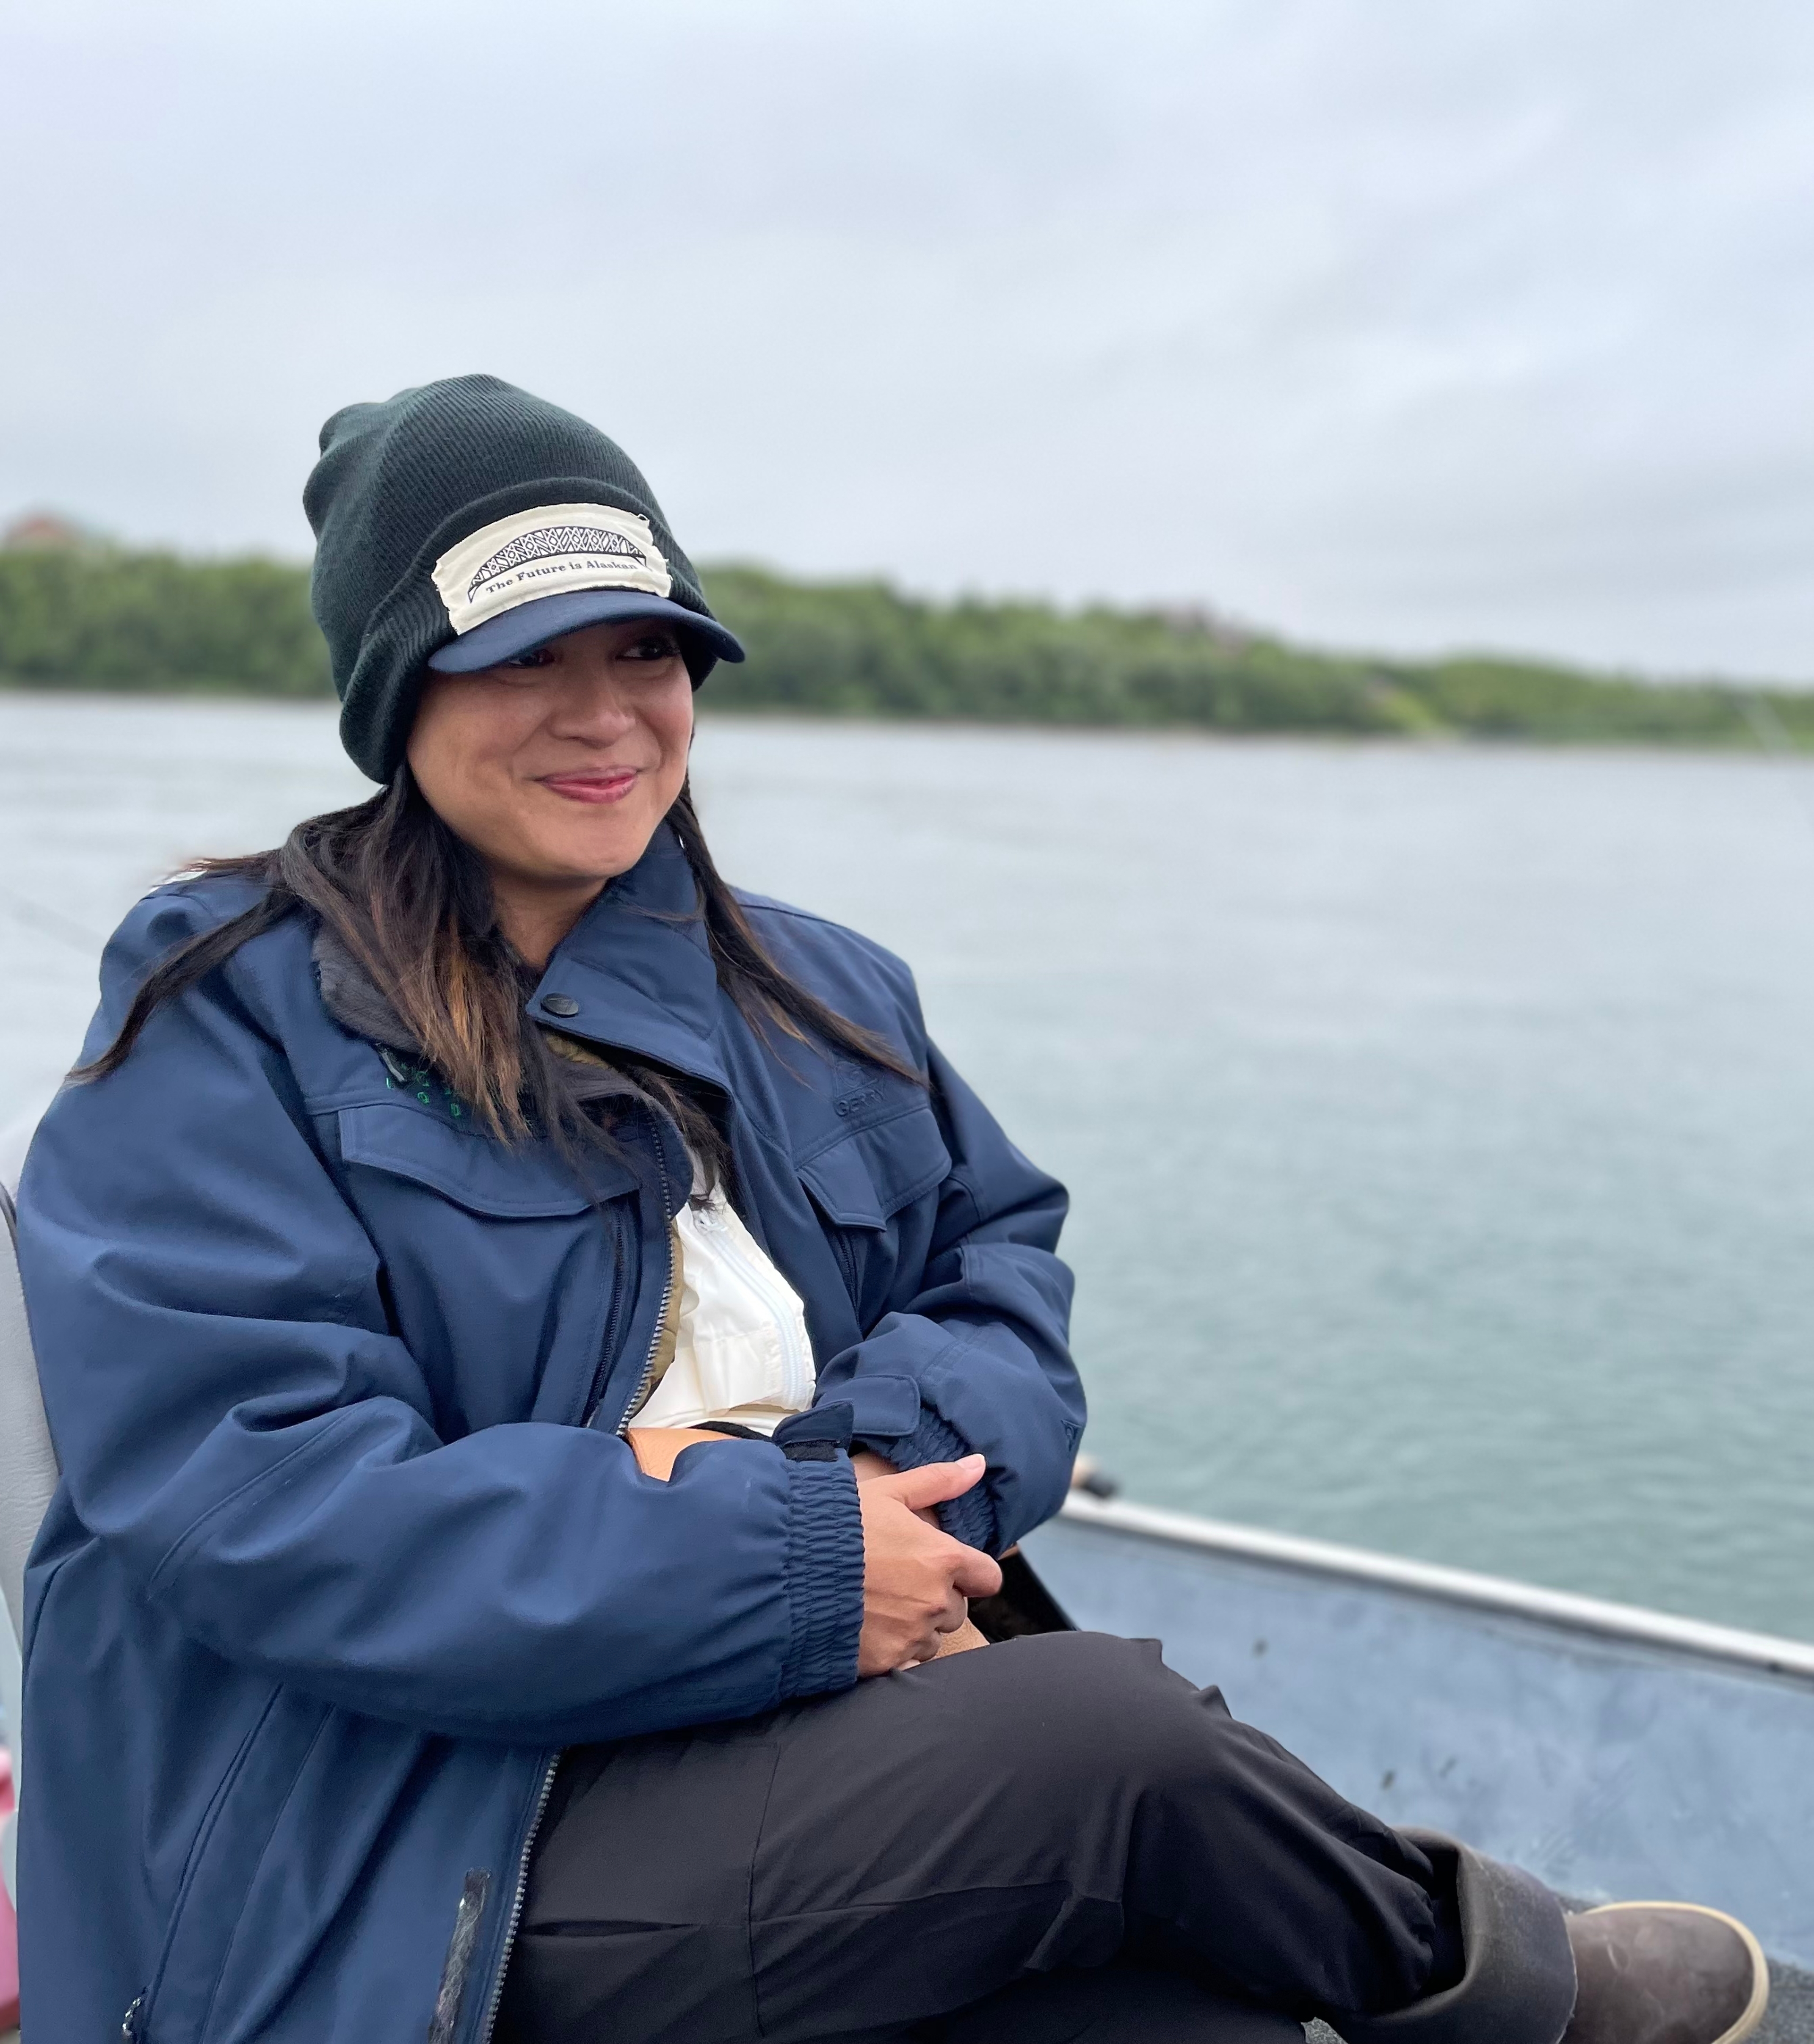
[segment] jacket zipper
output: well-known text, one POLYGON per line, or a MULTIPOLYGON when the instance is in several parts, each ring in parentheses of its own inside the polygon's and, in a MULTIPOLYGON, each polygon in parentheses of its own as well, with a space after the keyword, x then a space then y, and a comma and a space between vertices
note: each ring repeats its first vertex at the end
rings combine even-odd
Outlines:
POLYGON ((654 1147, 660 1191, 660 1204, 665 1243, 666 1272, 659 1307, 640 1377, 615 1431, 619 1439, 626 1435, 632 1419, 648 1389, 676 1278, 673 1230, 668 1217, 669 1182, 658 1135, 654 1147))
POLYGON ((503 1942, 475 2044, 490 2044, 501 2002, 509 1965, 525 1907, 527 1880, 532 1854, 553 1788, 561 1757, 558 1750, 545 1765, 537 1796, 519 1855, 511 1906, 506 1923, 503 1942))
POLYGON ((777 1329, 782 1352, 782 1376, 779 1403, 788 1411, 804 1409, 810 1401, 817 1379, 809 1344, 802 1342, 798 1324, 802 1304, 771 1264, 748 1253, 740 1228, 733 1227, 717 1212, 720 1193, 706 1211, 721 1235, 721 1253, 767 1312, 777 1329))
POLYGON ((601 1404, 605 1386, 609 1377, 620 1324, 626 1274, 621 1229, 614 1231, 613 1258, 613 1297, 600 1346, 593 1381, 589 1389, 581 1424, 590 1428, 601 1404))
MULTIPOLYGON (((525 1901, 527 1880, 532 1853, 563 1756, 558 1750, 546 1765, 537 1797, 521 1850, 503 1941, 476 2044, 490 2044, 525 1901)), ((667 1267, 660 1304, 639 1384, 615 1431, 621 1439, 627 1433, 631 1419, 651 1377, 675 1276, 671 1232, 667 1227, 668 1182, 658 1139, 655 1148, 665 1235, 667 1267)))

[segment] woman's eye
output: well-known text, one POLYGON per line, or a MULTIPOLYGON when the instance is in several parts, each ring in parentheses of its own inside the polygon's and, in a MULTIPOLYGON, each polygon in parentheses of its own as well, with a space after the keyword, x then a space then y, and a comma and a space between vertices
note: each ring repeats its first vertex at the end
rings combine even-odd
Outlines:
POLYGON ((498 664, 505 670, 526 670, 543 667, 552 663, 553 655, 547 647, 539 647, 522 654, 498 664))
POLYGON ((637 640, 623 649, 621 657, 640 661, 656 662, 676 658, 679 653, 678 641, 669 633, 655 633, 637 640))

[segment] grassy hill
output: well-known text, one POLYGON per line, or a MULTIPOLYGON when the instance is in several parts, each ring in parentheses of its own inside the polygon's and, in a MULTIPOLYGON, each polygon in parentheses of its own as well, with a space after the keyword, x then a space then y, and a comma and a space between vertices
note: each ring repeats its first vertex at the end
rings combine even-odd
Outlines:
MULTIPOLYGON (((1415 661, 1310 651, 1198 615, 1096 608, 1074 613, 1031 603, 921 601, 878 582, 804 583, 750 567, 724 566, 705 574, 713 607, 750 648, 748 664, 716 671, 708 700, 717 709, 846 716, 1352 735, 1452 734, 1551 741, 1751 745, 1768 740, 1814 748, 1814 695, 1712 683, 1665 686, 1552 665, 1480 657, 1415 661)), ((297 698, 332 694, 325 647, 309 613, 306 569, 263 559, 203 561, 90 544, 0 548, 0 686, 233 693, 297 698)))

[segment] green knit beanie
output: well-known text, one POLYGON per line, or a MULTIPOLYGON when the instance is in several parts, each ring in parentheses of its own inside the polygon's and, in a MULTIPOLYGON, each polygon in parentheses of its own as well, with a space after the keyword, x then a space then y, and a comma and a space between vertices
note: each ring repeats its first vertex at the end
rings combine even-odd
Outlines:
POLYGON ((674 625, 696 686, 718 657, 742 659, 742 647, 713 617, 694 570, 676 544, 645 478, 615 443, 577 417, 491 376, 467 375, 404 390, 385 402, 352 405, 327 420, 303 501, 317 539, 311 604, 329 646, 344 749, 371 779, 388 783, 402 759, 428 663, 466 671, 513 656, 560 633, 605 617, 660 616, 674 625))

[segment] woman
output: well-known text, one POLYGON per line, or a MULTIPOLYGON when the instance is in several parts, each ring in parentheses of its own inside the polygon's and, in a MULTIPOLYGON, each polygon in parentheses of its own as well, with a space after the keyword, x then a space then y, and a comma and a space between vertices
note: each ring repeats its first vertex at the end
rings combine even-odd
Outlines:
POLYGON ((1528 1878, 1365 1815, 1136 1643, 1066 1634, 945 1654, 1009 1546, 1060 1504, 1085 1414, 1064 1340, 1069 1278, 1053 1254, 1065 1203, 928 1044, 906 969, 859 936, 724 885, 686 788, 694 692, 718 659, 740 659, 636 469, 589 425, 490 378, 463 378, 336 415, 306 494, 348 751, 383 792, 142 901, 110 946, 87 1062, 46 1118, 23 1183, 21 1258, 63 1483, 33 1558, 27 1708, 35 1773, 21 1850, 27 2025, 37 2039, 482 2040, 1295 2035, 1294 2018, 1331 2012, 1355 2044, 1400 2034, 1553 2044, 1570 2018, 1585 2044, 1662 2044, 1612 1973, 1663 1980, 1702 2044, 1755 2019, 1752 1953, 1722 1919, 1674 1918, 1575 1919, 1528 1878))

